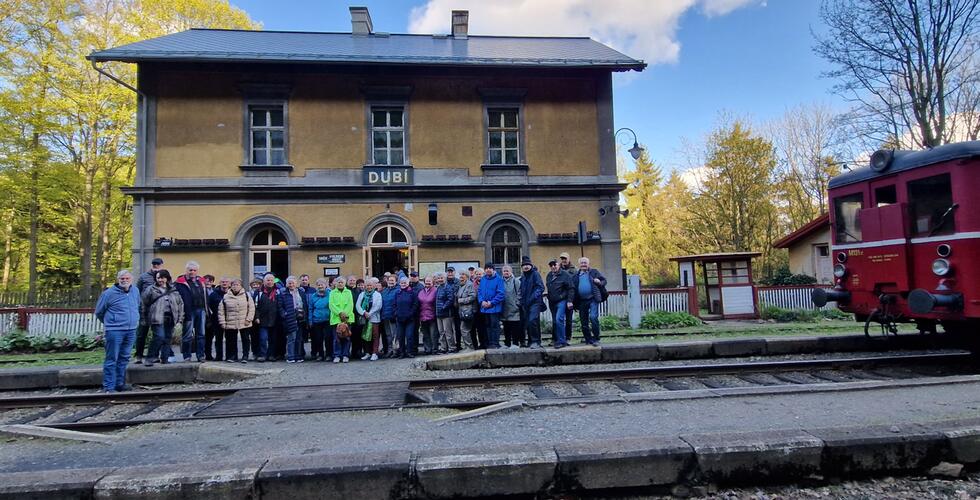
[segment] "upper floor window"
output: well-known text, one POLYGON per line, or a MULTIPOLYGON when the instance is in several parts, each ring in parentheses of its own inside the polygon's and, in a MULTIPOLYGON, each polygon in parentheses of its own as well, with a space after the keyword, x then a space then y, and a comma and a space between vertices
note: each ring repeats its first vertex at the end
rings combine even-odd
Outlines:
POLYGON ((260 166, 274 166, 287 164, 286 155, 286 146, 285 104, 256 104, 248 106, 249 122, 249 161, 251 165, 260 166))
POLYGON ((834 230, 837 243, 859 242, 862 240, 860 221, 858 214, 863 207, 863 193, 856 193, 851 195, 842 196, 834 199, 834 210, 835 226, 834 230))
POLYGON ((487 108, 488 124, 488 148, 487 163, 491 165, 516 165, 521 163, 520 132, 520 117, 519 108, 511 108, 487 108))
POLYGON ((950 174, 944 174, 907 182, 909 214, 911 220, 913 236, 928 236, 950 234, 955 233, 954 214, 956 207, 953 202, 950 174))
POLYGON ((371 131, 372 135, 372 164, 379 165, 406 165, 405 144, 405 115, 403 107, 374 107, 372 111, 371 131))

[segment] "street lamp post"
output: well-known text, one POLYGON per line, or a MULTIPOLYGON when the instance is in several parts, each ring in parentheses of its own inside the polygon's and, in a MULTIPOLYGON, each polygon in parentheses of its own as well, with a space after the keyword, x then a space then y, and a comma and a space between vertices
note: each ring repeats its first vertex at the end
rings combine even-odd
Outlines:
POLYGON ((634 141, 633 147, 628 150, 628 151, 634 160, 638 160, 642 154, 644 148, 640 147, 638 143, 636 134, 632 129, 624 127, 617 130, 614 134, 614 136, 619 134, 620 132, 627 131, 631 133, 633 137, 634 141))

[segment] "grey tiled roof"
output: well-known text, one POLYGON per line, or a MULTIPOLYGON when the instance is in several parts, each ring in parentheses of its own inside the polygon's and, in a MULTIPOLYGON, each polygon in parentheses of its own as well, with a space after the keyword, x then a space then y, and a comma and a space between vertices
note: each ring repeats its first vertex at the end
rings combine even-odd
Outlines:
POLYGON ((347 33, 334 33, 193 29, 91 53, 88 58, 98 61, 115 61, 134 62, 157 61, 232 62, 290 62, 480 66, 600 67, 616 71, 642 70, 646 65, 590 38, 474 36, 464 39, 431 35, 377 34, 358 36, 347 33))

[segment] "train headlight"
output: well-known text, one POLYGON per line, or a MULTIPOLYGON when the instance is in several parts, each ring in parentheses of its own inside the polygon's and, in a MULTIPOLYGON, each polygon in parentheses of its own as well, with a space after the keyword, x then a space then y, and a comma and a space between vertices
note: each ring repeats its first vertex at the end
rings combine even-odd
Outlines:
POLYGON ((847 253, 842 251, 837 254, 836 258, 837 262, 842 264, 846 262, 847 260, 847 253))
POLYGON ((943 258, 939 258, 932 262, 932 271, 935 275, 940 276, 944 276, 948 274, 951 269, 951 265, 949 261, 943 258))
POLYGON ((937 253, 939 257, 945 258, 951 256, 951 246, 948 244, 940 244, 937 248, 937 253))
POLYGON ((836 278, 843 278, 846 274, 846 267, 842 264, 836 264, 833 269, 833 273, 836 278))

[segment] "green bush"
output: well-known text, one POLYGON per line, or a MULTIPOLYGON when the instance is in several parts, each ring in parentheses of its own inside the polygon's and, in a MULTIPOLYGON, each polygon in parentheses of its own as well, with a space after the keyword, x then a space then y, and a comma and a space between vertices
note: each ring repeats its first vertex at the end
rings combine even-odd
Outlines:
POLYGON ((619 330, 628 328, 628 322, 627 318, 616 316, 604 316, 599 318, 600 329, 603 331, 619 330))
POLYGON ((100 347, 104 344, 104 338, 102 334, 88 335, 84 334, 76 335, 63 335, 29 336, 23 330, 14 330, 0 337, 0 352, 57 352, 89 350, 100 347))
POLYGON ((646 329, 658 329, 682 327, 697 326, 704 324, 700 319, 686 312, 653 311, 646 314, 641 318, 640 327, 646 329))
POLYGON ((778 286, 801 285, 813 284, 816 283, 816 278, 812 276, 804 274, 792 274, 788 268, 789 267, 783 267, 778 269, 772 277, 760 280, 760 283, 767 286, 778 286))
POLYGON ((761 310, 760 315, 763 320, 771 320, 782 323, 785 322, 816 322, 824 317, 822 311, 812 309, 808 310, 800 309, 785 309, 774 306, 766 306, 761 310))

